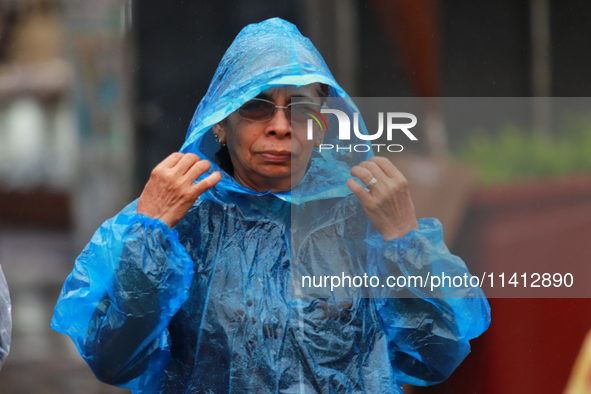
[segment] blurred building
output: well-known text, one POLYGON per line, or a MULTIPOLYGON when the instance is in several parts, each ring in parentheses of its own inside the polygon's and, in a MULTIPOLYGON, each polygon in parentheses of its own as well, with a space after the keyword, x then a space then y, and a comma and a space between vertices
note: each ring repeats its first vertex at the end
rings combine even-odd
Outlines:
POLYGON ((49 330, 50 319, 62 283, 73 266, 74 258, 99 223, 116 212, 131 199, 133 160, 133 137, 130 112, 130 92, 128 36, 130 2, 121 1, 1 0, 0 5, 0 261, 8 280, 13 306, 13 338, 11 352, 0 376, 0 393, 111 393, 119 391, 97 381, 79 356, 69 338, 49 330))

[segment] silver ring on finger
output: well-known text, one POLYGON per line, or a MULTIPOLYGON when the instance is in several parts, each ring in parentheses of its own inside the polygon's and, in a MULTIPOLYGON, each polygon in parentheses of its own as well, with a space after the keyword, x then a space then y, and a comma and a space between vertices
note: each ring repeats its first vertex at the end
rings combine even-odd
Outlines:
POLYGON ((376 178, 372 178, 368 184, 366 186, 367 191, 369 192, 378 182, 376 178))

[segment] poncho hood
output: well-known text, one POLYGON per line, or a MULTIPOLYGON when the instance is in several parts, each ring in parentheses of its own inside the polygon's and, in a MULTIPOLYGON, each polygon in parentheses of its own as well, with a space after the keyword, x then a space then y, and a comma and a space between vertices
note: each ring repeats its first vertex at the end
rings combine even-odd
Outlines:
MULTIPOLYGON (((329 85, 329 96, 342 98, 339 109, 349 114, 357 111, 355 104, 349 99, 347 94, 337 83, 320 54, 308 38, 303 36, 294 25, 279 18, 272 18, 259 23, 246 26, 239 34, 223 56, 206 94, 201 101, 190 124, 184 145, 180 151, 184 153, 190 152, 212 160, 220 147, 214 137, 212 126, 223 120, 243 104, 271 87, 286 85, 302 86, 316 82, 329 85)), ((314 200, 346 196, 352 193, 345 184, 350 175, 350 168, 374 155, 371 151, 358 153, 345 151, 329 153, 314 151, 309 169, 301 183, 290 192, 273 193, 279 198, 298 204, 314 200)), ((222 171, 222 179, 212 191, 204 194, 205 198, 216 199, 216 193, 234 192, 258 195, 271 193, 260 193, 239 184, 229 175, 222 171)), ((331 117, 327 117, 329 126, 324 138, 325 143, 336 145, 338 141, 337 127, 331 127, 331 117)), ((360 132, 367 134, 364 122, 360 119, 360 132)), ((213 161, 211 171, 221 171, 213 161)))

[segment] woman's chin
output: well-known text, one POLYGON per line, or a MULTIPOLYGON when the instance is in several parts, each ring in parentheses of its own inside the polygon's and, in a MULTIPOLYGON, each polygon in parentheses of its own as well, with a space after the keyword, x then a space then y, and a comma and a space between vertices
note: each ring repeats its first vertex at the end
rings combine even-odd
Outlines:
POLYGON ((267 178, 270 180, 279 180, 291 177, 292 173, 291 165, 288 163, 274 163, 270 164, 266 164, 259 167, 258 172, 260 176, 267 178))
POLYGON ((259 166, 248 174, 246 183, 250 184, 250 187, 260 191, 272 190, 273 192, 288 191, 298 184, 299 184, 305 174, 305 167, 294 172, 291 165, 269 164, 259 166))

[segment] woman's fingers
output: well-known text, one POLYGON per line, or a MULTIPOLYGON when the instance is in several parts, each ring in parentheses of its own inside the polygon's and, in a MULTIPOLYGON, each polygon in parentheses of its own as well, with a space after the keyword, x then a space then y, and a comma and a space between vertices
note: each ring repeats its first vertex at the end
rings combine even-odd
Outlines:
MULTIPOLYGON (((366 187, 371 184, 371 188, 374 192, 370 195, 375 196, 391 192, 393 187, 398 183, 398 171, 386 158, 373 158, 368 161, 363 162, 351 169, 351 175, 357 177, 366 187)), ((404 177, 400 173, 401 180, 405 181, 404 177)), ((367 190, 363 190, 367 193, 367 190)))
POLYGON ((171 154, 160 163, 157 167, 169 168, 173 168, 184 156, 182 153, 178 152, 174 152, 171 154))
POLYGON ((366 169, 372 174, 372 178, 377 178, 375 179, 379 182, 387 182, 389 178, 382 169, 375 161, 369 160, 370 161, 365 161, 360 163, 359 166, 366 169))
POLYGON ((186 172, 183 176, 183 180, 188 183, 191 184, 202 175, 210 169, 211 165, 208 160, 199 160, 194 163, 186 172))
POLYGON ((190 190, 194 198, 196 199, 204 192, 217 184, 221 179, 221 174, 218 170, 214 172, 194 185, 192 183, 205 173, 211 168, 211 163, 207 160, 199 160, 192 165, 187 171, 183 177, 183 179, 191 185, 190 190))
POLYGON ((200 161, 200 157, 195 154, 191 153, 187 153, 183 155, 183 156, 173 168, 176 174, 180 176, 184 175, 194 164, 200 161))
POLYGON ((203 193, 217 184, 221 179, 221 173, 218 171, 216 171, 211 174, 191 187, 196 196, 195 199, 196 199, 203 193))
POLYGON ((369 170, 366 168, 359 166, 354 166, 351 170, 351 175, 358 178, 359 179, 366 185, 375 177, 373 173, 369 170))
POLYGON ((402 174, 392 163, 391 161, 386 158, 382 157, 378 157, 374 156, 368 161, 376 163, 383 172, 387 176, 391 178, 395 178, 401 176, 402 174))
POLYGON ((371 196, 361 184, 352 178, 349 178, 346 183, 349 188, 353 193, 360 201, 364 207, 369 204, 370 204, 371 200, 371 196))
POLYGON ((408 190, 408 183, 405 177, 387 159, 374 157, 368 161, 363 162, 351 169, 351 174, 359 179, 367 187, 370 181, 373 185, 369 193, 360 183, 353 179, 347 180, 347 185, 359 199, 374 226, 382 235, 385 240, 401 237, 409 231, 418 227, 413 205, 408 190), (372 182, 374 178, 377 183, 372 182))
POLYGON ((162 161, 153 171, 138 201, 137 212, 153 218, 159 218, 172 228, 184 217, 196 200, 203 192, 212 187, 221 179, 221 173, 215 172, 193 186, 193 182, 208 171, 211 166, 209 161, 200 159, 197 155, 189 153, 185 154, 175 152, 162 161))
POLYGON ((388 193, 397 191, 400 189, 407 187, 408 183, 404 176, 388 159, 380 157, 374 157, 367 161, 363 162, 351 170, 351 175, 358 177, 366 186, 374 177, 377 182, 374 186, 378 186, 378 190, 388 193), (367 171, 360 170, 359 168, 365 169, 367 171))

